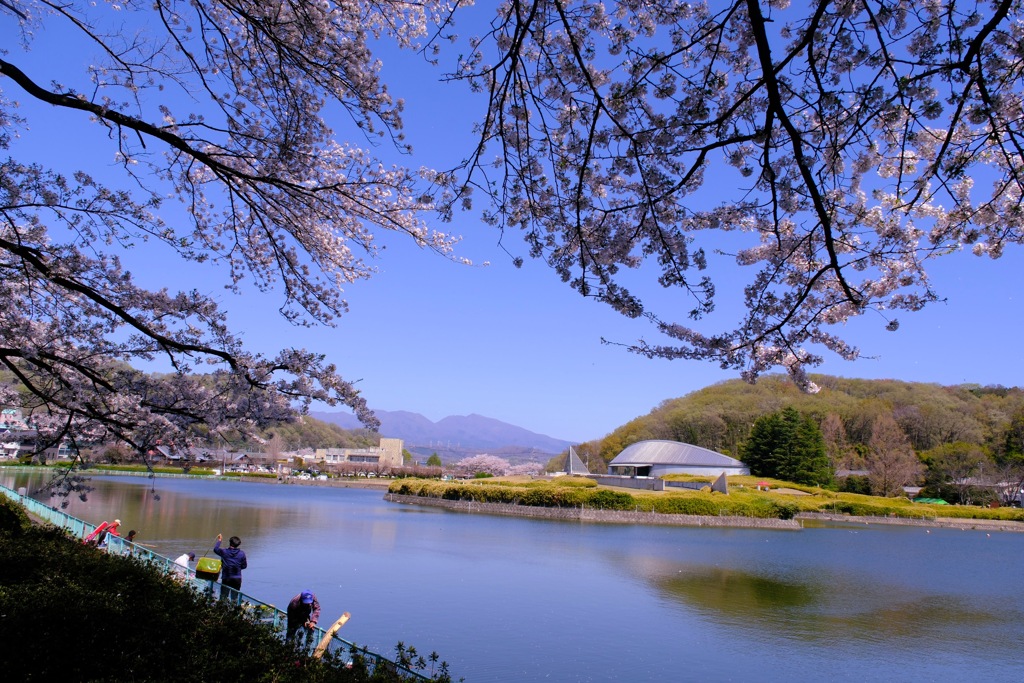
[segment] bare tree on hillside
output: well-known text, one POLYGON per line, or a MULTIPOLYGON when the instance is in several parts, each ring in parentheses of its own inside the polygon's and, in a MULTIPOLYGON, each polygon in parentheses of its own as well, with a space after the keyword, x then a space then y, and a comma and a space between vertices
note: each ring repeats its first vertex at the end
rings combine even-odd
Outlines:
POLYGON ((870 440, 868 444, 869 450, 866 463, 869 471, 869 479, 873 495, 896 496, 903 495, 903 487, 918 482, 925 468, 914 452, 905 434, 892 417, 883 414, 875 419, 870 440))
POLYGON ((843 422, 839 415, 835 413, 830 413, 821 421, 821 431, 824 439, 829 460, 834 471, 845 469, 859 469, 860 459, 850 445, 848 440, 843 422))

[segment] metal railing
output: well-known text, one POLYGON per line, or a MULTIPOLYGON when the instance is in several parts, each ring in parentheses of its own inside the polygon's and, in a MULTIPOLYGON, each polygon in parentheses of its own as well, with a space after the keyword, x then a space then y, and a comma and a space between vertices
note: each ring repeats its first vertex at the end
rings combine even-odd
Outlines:
MULTIPOLYGON (((174 577, 181 582, 214 599, 220 598, 216 581, 197 577, 194 569, 177 564, 171 559, 158 554, 139 544, 133 543, 120 536, 107 535, 104 543, 100 548, 111 554, 131 555, 151 565, 155 570, 174 577)), ((0 484, 0 492, 24 507, 29 514, 53 525, 65 529, 70 536, 83 539, 95 530, 96 526, 32 498, 26 493, 24 488, 15 491, 0 484)), ((412 680, 430 681, 428 677, 379 654, 375 653, 335 635, 330 638, 326 651, 344 660, 358 657, 365 661, 371 670, 379 666, 387 667, 412 680)), ((255 613, 256 620, 276 632, 284 639, 288 615, 280 609, 235 589, 221 586, 227 600, 255 613)), ((328 633, 325 629, 317 626, 308 630, 297 642, 311 654, 328 633)))

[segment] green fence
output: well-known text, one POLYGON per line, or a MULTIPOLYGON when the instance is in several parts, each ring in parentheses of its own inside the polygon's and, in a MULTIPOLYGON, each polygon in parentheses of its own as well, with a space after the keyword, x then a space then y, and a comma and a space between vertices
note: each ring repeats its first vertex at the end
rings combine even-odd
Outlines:
MULTIPOLYGON (((172 559, 160 555, 141 545, 130 542, 122 537, 107 535, 104 549, 110 554, 132 555, 149 563, 158 571, 168 574, 201 592, 209 593, 212 598, 219 598, 220 585, 213 581, 196 577, 194 569, 176 564, 172 559)), ((66 530, 72 537, 83 539, 95 530, 96 526, 74 517, 56 508, 47 505, 30 497, 23 488, 16 491, 0 485, 0 492, 23 506, 30 515, 66 530)), ((385 666, 397 671, 413 680, 430 681, 428 677, 407 668, 386 657, 372 652, 334 635, 330 640, 327 650, 344 658, 358 654, 370 667, 385 666)), ((286 612, 235 589, 226 588, 231 593, 230 600, 256 612, 258 620, 279 633, 284 638, 286 627, 286 612)), ((302 642, 310 653, 323 639, 327 632, 319 626, 314 628, 302 642)))

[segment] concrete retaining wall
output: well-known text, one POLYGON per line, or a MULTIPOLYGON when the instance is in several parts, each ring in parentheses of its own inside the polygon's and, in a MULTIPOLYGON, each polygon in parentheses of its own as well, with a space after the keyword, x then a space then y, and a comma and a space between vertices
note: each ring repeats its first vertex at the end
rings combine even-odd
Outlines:
POLYGON ((913 526, 927 528, 950 528, 966 530, 1005 531, 1024 532, 1024 523, 1015 521, 963 518, 916 518, 873 516, 858 516, 823 513, 804 512, 798 514, 795 518, 810 521, 818 521, 824 523, 913 526))
POLYGON ((702 516, 623 511, 600 510, 584 508, 552 508, 434 498, 387 493, 383 499, 391 502, 438 507, 454 511, 579 522, 706 527, 757 528, 788 530, 800 530, 801 524, 795 520, 768 519, 730 516, 702 516))
POLYGON ((662 478, 644 477, 627 477, 611 475, 590 475, 589 478, 594 479, 600 485, 656 491, 661 491, 665 490, 665 482, 662 478))

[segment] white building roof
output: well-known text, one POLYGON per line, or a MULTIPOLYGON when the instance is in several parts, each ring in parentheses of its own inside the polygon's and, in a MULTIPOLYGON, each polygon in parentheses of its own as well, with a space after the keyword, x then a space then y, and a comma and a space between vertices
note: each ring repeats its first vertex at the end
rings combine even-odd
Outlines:
POLYGON ((741 461, 705 448, 680 442, 663 440, 648 440, 635 443, 627 447, 609 463, 609 467, 665 465, 696 467, 741 468, 745 467, 741 461))

